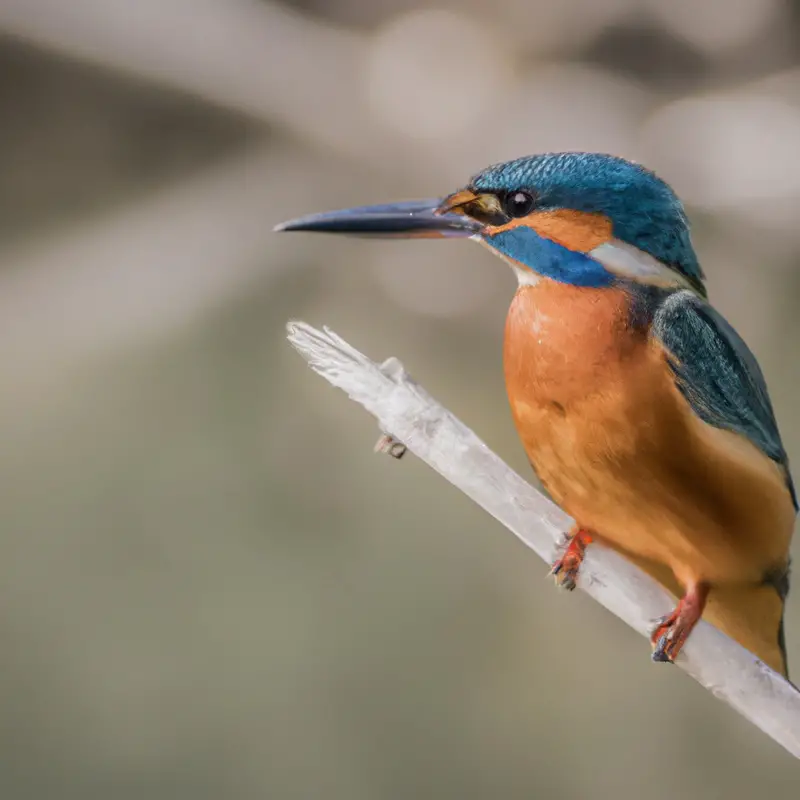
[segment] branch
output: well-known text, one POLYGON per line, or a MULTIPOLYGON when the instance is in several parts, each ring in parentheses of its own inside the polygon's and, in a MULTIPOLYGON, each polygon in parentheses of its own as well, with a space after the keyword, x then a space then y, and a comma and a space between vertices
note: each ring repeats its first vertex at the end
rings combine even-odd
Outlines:
MULTIPOLYGON (((399 360, 392 358, 379 366, 327 328, 320 331, 300 321, 287 324, 289 341, 317 373, 345 392, 377 418, 383 431, 405 446, 481 506, 549 564, 555 558, 565 532, 573 525, 572 519, 506 465, 474 433, 438 403, 408 376, 399 360)), ((800 691, 748 651, 703 620, 693 631, 676 664, 795 756, 800 758, 800 691)), ((648 636, 652 620, 672 609, 675 601, 660 585, 616 553, 599 545, 591 546, 582 565, 579 587, 643 636, 648 636)), ((392 450, 384 436, 380 447, 398 457, 403 450, 392 450)))

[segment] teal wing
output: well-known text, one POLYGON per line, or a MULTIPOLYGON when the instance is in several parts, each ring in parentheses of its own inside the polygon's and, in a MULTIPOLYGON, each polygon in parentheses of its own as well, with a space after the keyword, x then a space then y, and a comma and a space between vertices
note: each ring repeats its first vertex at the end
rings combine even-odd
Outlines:
POLYGON ((654 313, 651 331, 664 345, 677 386, 697 415, 708 424, 743 435, 783 468, 787 485, 797 511, 797 498, 789 468, 788 458, 783 446, 763 375, 754 355, 729 323, 705 301, 690 291, 679 291, 669 295, 654 313))

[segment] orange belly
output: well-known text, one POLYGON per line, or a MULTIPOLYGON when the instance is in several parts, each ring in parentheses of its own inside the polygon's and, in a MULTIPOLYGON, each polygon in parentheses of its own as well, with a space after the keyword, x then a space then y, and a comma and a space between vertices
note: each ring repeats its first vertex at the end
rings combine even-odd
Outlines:
POLYGON ((581 288, 544 280, 518 290, 507 319, 504 360, 508 393, 516 426, 537 475, 556 501, 581 524, 621 549, 668 565, 682 583, 702 579, 713 583, 759 581, 765 570, 784 561, 795 515, 778 467, 742 437, 710 427, 696 417, 674 385, 660 346, 643 330, 629 326, 629 298, 622 290, 581 288))
MULTIPOLYGON (((794 523, 794 510, 778 467, 742 437, 708 426, 695 416, 673 382, 660 346, 645 330, 629 325, 629 296, 621 290, 574 287, 543 279, 535 285, 519 287, 507 318, 504 357, 507 390, 515 423, 533 468, 549 493, 581 526, 593 531, 598 538, 637 561, 673 591, 694 581, 706 581, 716 586, 757 584, 769 569, 785 563, 794 523)), ((774 591, 767 598, 770 617, 781 611, 774 591)), ((719 625, 748 647, 756 648, 728 626, 719 625)), ((774 630, 767 637, 775 642, 774 630)))

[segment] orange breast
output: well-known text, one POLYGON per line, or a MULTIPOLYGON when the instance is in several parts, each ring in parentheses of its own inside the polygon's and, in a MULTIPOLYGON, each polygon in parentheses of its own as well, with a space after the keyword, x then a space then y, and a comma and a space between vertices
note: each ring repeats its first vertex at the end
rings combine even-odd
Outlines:
POLYGON ((620 289, 577 287, 543 278, 533 286, 523 286, 517 291, 507 317, 504 356, 507 387, 513 403, 515 399, 545 410, 552 406, 564 406, 580 401, 606 387, 623 363, 635 357, 647 340, 644 332, 631 330, 629 322, 630 297, 620 289))
POLYGON ((708 426, 697 418, 675 386, 660 345, 645 332, 629 325, 629 298, 622 290, 581 288, 544 280, 518 290, 507 319, 504 358, 507 390, 515 423, 532 465, 554 499, 581 524, 621 550, 668 565, 681 582, 701 578, 715 582, 759 580, 765 568, 785 557, 793 519, 793 510, 778 467, 743 437, 708 426))
POLYGON ((633 329, 629 323, 630 298, 621 289, 577 287, 542 278, 536 285, 520 287, 510 308, 506 324, 504 363, 507 390, 515 423, 530 460, 544 486, 567 511, 588 527, 590 511, 596 511, 604 492, 607 496, 609 486, 600 486, 607 476, 607 468, 631 461, 639 450, 648 449, 642 438, 645 432, 657 429, 656 408, 642 400, 636 388, 648 380, 646 374, 651 360, 645 331, 633 329))

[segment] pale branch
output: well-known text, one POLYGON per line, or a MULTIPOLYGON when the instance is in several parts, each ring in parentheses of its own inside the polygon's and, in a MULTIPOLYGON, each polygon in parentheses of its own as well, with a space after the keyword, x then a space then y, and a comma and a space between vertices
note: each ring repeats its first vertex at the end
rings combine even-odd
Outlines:
MULTIPOLYGON (((553 561, 573 520, 504 463, 478 437, 409 377, 399 360, 391 358, 379 366, 327 328, 319 330, 297 321, 288 323, 288 340, 318 374, 345 392, 377 418, 386 436, 379 443, 379 449, 401 456, 404 445, 496 518, 548 563, 553 561)), ((749 652, 706 622, 700 622, 675 663, 793 754, 800 759, 800 691, 749 652)), ((579 587, 642 635, 648 636, 653 619, 670 611, 676 602, 659 584, 614 552, 595 544, 588 549, 579 580, 579 587)))

